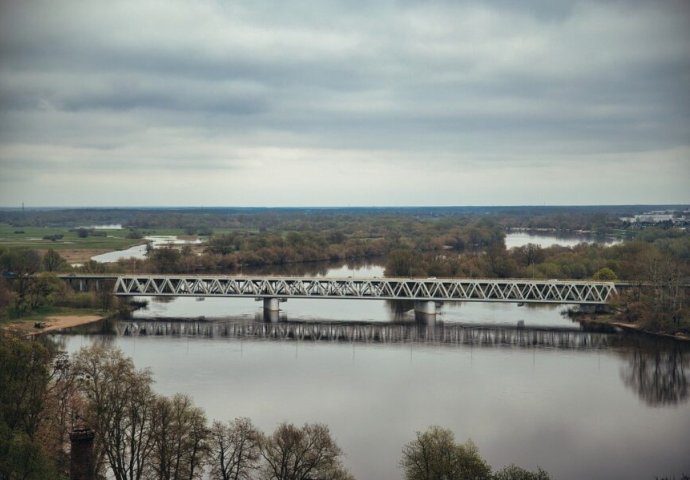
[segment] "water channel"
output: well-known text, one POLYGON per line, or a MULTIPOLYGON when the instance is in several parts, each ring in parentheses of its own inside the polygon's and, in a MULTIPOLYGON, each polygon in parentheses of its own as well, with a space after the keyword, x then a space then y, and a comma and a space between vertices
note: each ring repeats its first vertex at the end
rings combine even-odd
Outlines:
MULTIPOLYGON (((118 345, 140 368, 151 367, 156 381, 155 389, 162 394, 188 393, 211 419, 228 420, 242 415, 251 418, 260 429, 270 433, 279 422, 325 422, 346 454, 345 463, 358 479, 401 479, 398 463, 403 445, 413 439, 416 432, 434 424, 450 428, 461 442, 471 438, 494 469, 513 463, 531 469, 541 466, 556 479, 613 478, 652 478, 690 473, 690 401, 690 350, 686 345, 621 334, 582 332, 579 325, 561 315, 564 305, 533 308, 507 304, 466 303, 443 306, 436 323, 417 324, 408 305, 374 301, 330 300, 291 300, 281 305, 280 321, 265 323, 259 303, 249 299, 180 299, 163 302, 150 300, 147 307, 136 312, 133 320, 113 321, 57 337, 71 353, 96 341, 118 345), (525 321, 526 330, 515 329, 518 320, 525 321)), ((381 266, 359 265, 309 271, 324 276, 382 276, 381 266)))
POLYGON ((596 236, 589 234, 580 234, 576 233, 570 234, 556 234, 552 232, 516 231, 506 233, 505 244, 507 249, 524 246, 531 243, 539 246, 545 248, 556 245, 568 247, 574 246, 580 243, 598 243, 604 245, 613 245, 621 242, 621 240, 612 237, 604 236, 596 236))

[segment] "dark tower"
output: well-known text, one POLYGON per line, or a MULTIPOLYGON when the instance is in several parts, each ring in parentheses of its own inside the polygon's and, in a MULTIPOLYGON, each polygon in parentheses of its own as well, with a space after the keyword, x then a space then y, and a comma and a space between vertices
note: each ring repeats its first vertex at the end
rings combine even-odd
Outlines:
POLYGON ((70 476, 70 480, 95 480, 95 469, 93 448, 94 440, 94 432, 87 427, 85 428, 74 428, 70 434, 71 447, 70 476))

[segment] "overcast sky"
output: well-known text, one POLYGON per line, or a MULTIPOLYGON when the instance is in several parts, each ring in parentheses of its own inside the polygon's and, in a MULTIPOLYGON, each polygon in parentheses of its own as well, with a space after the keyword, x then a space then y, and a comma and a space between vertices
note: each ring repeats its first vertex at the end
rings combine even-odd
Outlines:
POLYGON ((454 205, 690 203, 690 1, 454 1, 372 0, 130 1, 0 0, 0 206, 128 206, 132 205, 245 206, 454 205))

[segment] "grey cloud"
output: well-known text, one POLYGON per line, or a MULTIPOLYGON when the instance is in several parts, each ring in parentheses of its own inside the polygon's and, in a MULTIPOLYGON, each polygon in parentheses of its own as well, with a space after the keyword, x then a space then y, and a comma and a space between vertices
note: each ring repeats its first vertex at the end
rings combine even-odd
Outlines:
POLYGON ((113 165, 139 164, 153 168, 223 170, 241 167, 257 151, 270 150, 292 162, 291 151, 385 152, 390 167, 420 155, 455 172, 458 156, 489 164, 527 165, 525 158, 548 156, 553 163, 569 164, 591 156, 688 149, 690 134, 690 96, 686 90, 690 75, 690 11, 683 2, 651 3, 639 1, 567 2, 540 0, 521 2, 429 1, 335 2, 258 2, 110 2, 4 2, 0 8, 0 163, 8 152, 50 156, 50 151, 74 165, 91 161, 91 168, 114 169, 113 165))

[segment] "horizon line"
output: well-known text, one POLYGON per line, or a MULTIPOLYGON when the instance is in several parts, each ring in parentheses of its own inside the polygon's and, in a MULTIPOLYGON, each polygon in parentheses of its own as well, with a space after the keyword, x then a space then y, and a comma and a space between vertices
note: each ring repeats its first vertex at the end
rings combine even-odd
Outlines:
POLYGON ((611 203, 589 204, 467 204, 431 204, 409 205, 333 205, 329 206, 319 205, 256 206, 224 205, 110 205, 93 206, 65 205, 52 206, 44 205, 28 206, 24 205, 16 206, 0 205, 0 210, 77 209, 118 209, 122 210, 131 209, 261 209, 265 210, 274 209, 320 209, 324 210, 333 209, 391 209, 436 208, 513 208, 528 207, 533 208, 556 207, 665 207, 690 207, 690 203, 611 203))

